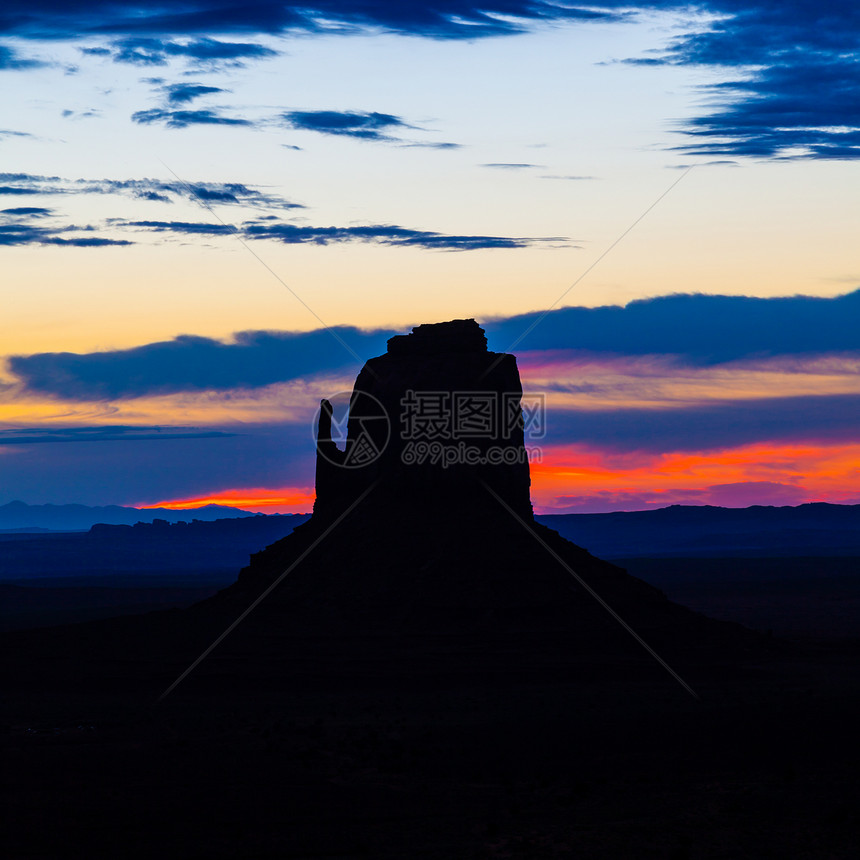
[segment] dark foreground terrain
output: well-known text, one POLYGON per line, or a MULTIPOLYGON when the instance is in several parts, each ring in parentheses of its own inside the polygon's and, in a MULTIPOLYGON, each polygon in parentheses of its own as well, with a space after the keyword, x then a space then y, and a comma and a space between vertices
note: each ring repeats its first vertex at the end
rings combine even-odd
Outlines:
MULTIPOLYGON (((734 509, 680 506, 645 512, 540 516, 536 520, 664 591, 672 600, 706 614, 780 636, 822 638, 860 637, 860 506, 811 504, 795 507, 734 509)), ((21 533, 0 535, 0 631, 34 628, 191 605, 235 581, 250 555, 285 535, 309 516, 257 516, 207 522, 99 525, 80 533, 21 533)))
POLYGON ((448 528, 442 541, 436 528, 409 532, 387 522, 384 545, 366 523, 344 524, 162 702, 159 696, 314 536, 298 533, 258 556, 236 586, 199 607, 2 635, 7 703, 5 731, 7 856, 15 858, 99 857, 162 858, 507 858, 622 857, 669 858, 854 857, 859 836, 860 647, 856 639, 793 642, 713 622, 668 603, 655 591, 542 530, 537 534, 572 564, 576 564, 697 694, 698 700, 544 555, 525 531, 512 530, 502 518, 484 523, 477 533, 495 537, 469 545, 448 528), (400 585, 410 552, 424 559, 406 591, 400 585), (474 613, 486 600, 491 587, 496 620, 474 613), (547 604, 534 603, 542 588, 557 596, 547 604), (445 603, 470 569, 476 576, 445 603))

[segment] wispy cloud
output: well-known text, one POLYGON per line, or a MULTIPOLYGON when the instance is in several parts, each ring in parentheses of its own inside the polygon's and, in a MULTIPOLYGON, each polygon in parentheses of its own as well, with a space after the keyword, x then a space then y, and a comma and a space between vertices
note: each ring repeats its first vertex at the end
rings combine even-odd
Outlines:
POLYGON ((229 42, 208 38, 180 41, 162 38, 139 36, 115 41, 109 49, 98 47, 81 49, 86 53, 110 57, 116 62, 145 66, 164 66, 172 58, 182 58, 195 61, 197 65, 210 66, 229 65, 233 67, 243 66, 244 61, 265 59, 276 56, 278 52, 259 43, 229 42))
POLYGON ((8 216, 19 216, 42 217, 48 216, 52 214, 52 210, 44 207, 11 207, 0 210, 0 214, 8 216))
POLYGON ((254 125, 251 121, 243 118, 226 116, 215 109, 175 110, 156 108, 138 111, 132 114, 132 120, 139 124, 164 124, 167 128, 181 129, 197 125, 206 125, 243 126, 247 127, 254 125))
POLYGON ((163 88, 166 95, 168 103, 173 105, 186 104, 194 100, 199 97, 211 94, 227 92, 223 88, 195 83, 187 83, 181 82, 168 85, 163 88))
MULTIPOLYGON (((619 20, 624 14, 608 8, 573 6, 553 0, 488 0, 478 3, 473 0, 379 0, 373 3, 356 3, 349 0, 305 0, 298 2, 267 0, 243 4, 226 4, 218 0, 199 0, 191 4, 165 0, 144 6, 137 0, 114 0, 110 3, 67 0, 60 6, 49 0, 7 0, 0 22, 0 33, 55 38, 74 38, 83 35, 113 33, 127 36, 129 41, 141 42, 144 37, 160 37, 191 34, 281 33, 298 32, 313 33, 382 31, 438 39, 476 39, 520 33, 542 21, 589 20, 619 20)), ((156 50, 146 45, 135 48, 144 52, 156 50)), ((615 5, 604 1, 603 7, 615 5)))
POLYGON ((334 226, 320 227, 279 222, 248 221, 238 227, 202 222, 165 221, 116 221, 116 225, 176 234, 218 234, 234 233, 247 239, 271 239, 287 244, 307 244, 324 245, 354 242, 406 247, 418 247, 429 250, 460 251, 529 247, 540 245, 570 246, 566 237, 505 237, 481 235, 455 235, 412 229, 395 225, 334 226))
POLYGON ((34 136, 29 133, 15 130, 5 129, 0 129, 0 141, 5 137, 15 137, 19 138, 23 137, 28 138, 33 138, 34 136))
POLYGON ((480 166, 487 168, 507 170, 526 170, 536 168, 544 167, 544 165, 540 165, 529 163, 507 162, 495 162, 491 163, 485 163, 480 166))
POLYGON ((239 183, 231 182, 184 182, 145 178, 124 180, 108 179, 67 179, 56 176, 48 176, 23 173, 0 173, 0 194, 18 195, 41 194, 51 195, 64 194, 116 194, 144 200, 160 202, 173 202, 179 199, 259 207, 274 207, 280 209, 299 209, 304 207, 272 193, 239 183))
POLYGON ((682 124, 681 131, 694 140, 678 148, 692 155, 718 155, 799 159, 855 159, 860 157, 860 56, 857 39, 860 32, 860 8, 854 0, 834 0, 822 8, 805 0, 755 0, 740 5, 732 0, 711 0, 702 8, 714 16, 709 26, 695 28, 673 41, 661 55, 629 60, 640 65, 707 66, 724 69, 732 78, 703 88, 709 109, 682 124))
POLYGON ((88 225, 82 226, 68 225, 57 227, 43 227, 27 222, 0 222, 0 247, 20 246, 29 245, 81 247, 127 246, 134 243, 128 240, 89 235, 96 229, 88 225))
POLYGON ((5 45, 0 45, 0 71, 18 71, 27 70, 44 66, 48 64, 41 61, 21 56, 15 49, 5 45))
POLYGON ((395 139, 388 133, 392 130, 412 128, 401 118, 390 114, 370 112, 324 110, 291 111, 282 115, 289 127, 297 130, 310 131, 329 135, 344 136, 373 141, 390 141, 395 139))
POLYGON ((0 446, 72 442, 100 442, 170 440, 181 439, 198 439, 230 436, 234 434, 216 430, 201 430, 197 428, 177 426, 142 426, 101 425, 58 428, 21 428, 0 430, 0 446))

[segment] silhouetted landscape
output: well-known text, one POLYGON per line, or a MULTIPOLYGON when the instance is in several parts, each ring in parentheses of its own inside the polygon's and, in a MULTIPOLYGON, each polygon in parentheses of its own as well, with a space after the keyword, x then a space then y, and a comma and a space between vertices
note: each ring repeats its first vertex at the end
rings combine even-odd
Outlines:
MULTIPOLYGON (((734 509, 678 506, 653 511, 605 514, 537 515, 536 521, 666 592, 674 601, 722 619, 738 621, 756 629, 827 637, 860 635, 860 506, 813 504, 795 507, 734 509)), ((96 525, 84 533, 28 531, 0 534, 1 629, 19 629, 190 605, 233 582, 252 555, 308 520, 309 515, 265 515, 168 524, 165 520, 131 525, 96 525)))
POLYGON ((263 517, 184 524, 98 525, 81 534, 8 534, 1 539, 2 581, 12 607, 4 636, 11 857, 61 856, 86 850, 91 856, 280 857, 848 857, 856 846, 860 639, 855 621, 827 607, 857 607, 858 507, 825 505, 738 509, 676 507, 642 513, 532 517, 521 417, 473 438, 480 456, 502 450, 503 465, 453 461, 446 467, 410 459, 410 439, 380 419, 400 413, 411 392, 445 392, 518 406, 522 391, 514 356, 492 353, 474 320, 422 326, 390 340, 387 354, 368 360, 355 384, 344 449, 331 439, 331 404, 322 401, 317 432, 316 501, 312 517, 263 517), (62 609, 104 614, 86 623, 36 628, 62 609))

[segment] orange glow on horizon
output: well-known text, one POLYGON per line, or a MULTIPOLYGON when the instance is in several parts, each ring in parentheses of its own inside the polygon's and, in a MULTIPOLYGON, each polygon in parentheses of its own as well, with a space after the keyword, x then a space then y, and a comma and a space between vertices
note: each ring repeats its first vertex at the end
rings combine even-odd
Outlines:
POLYGON ((847 503, 860 499, 860 444, 779 444, 757 443, 721 451, 618 454, 584 446, 562 446, 543 449, 542 462, 531 464, 532 494, 535 507, 546 512, 593 497, 607 501, 640 499, 639 506, 663 506, 675 503, 723 504, 729 506, 778 503, 772 500, 757 501, 755 494, 758 488, 764 495, 782 494, 784 505, 820 501, 847 503), (714 501, 714 489, 720 492, 714 501))
POLYGON ((173 510, 192 510, 211 504, 256 511, 262 509, 266 513, 307 513, 311 511, 315 496, 314 489, 305 487, 290 487, 286 488, 257 488, 225 489, 206 496, 183 499, 170 500, 136 506, 143 509, 162 508, 173 510))

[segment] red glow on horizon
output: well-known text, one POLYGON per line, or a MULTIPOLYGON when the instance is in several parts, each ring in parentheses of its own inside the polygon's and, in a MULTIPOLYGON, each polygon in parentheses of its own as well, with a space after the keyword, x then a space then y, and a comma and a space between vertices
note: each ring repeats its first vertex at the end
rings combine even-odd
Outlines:
MULTIPOLYGON (((642 510, 675 504, 744 507, 752 505, 795 505, 807 502, 860 503, 860 444, 789 443, 783 444, 758 443, 723 450, 694 452, 620 452, 583 445, 550 446, 543 448, 541 462, 531 462, 532 498, 536 513, 572 511, 642 510)), ((288 487, 280 488, 234 488, 215 491, 205 496, 171 499, 138 506, 147 509, 162 507, 174 510, 192 510, 211 504, 267 513, 306 513, 312 510, 315 494, 310 487, 288 487)))
POLYGON ((211 504, 269 513, 307 513, 312 510, 315 494, 312 488, 298 487, 286 488, 246 488, 221 490, 206 496, 169 500, 137 506, 144 509, 163 508, 174 510, 192 510, 211 504))
POLYGON ((809 502, 853 503, 860 500, 860 445, 800 443, 782 444, 758 443, 719 451, 651 453, 644 452, 616 453, 592 447, 571 445, 543 449, 542 462, 531 465, 533 499, 536 509, 544 513, 556 512, 567 507, 624 510, 645 509, 673 504, 712 504, 729 507, 744 507, 756 504, 794 505, 809 502))

